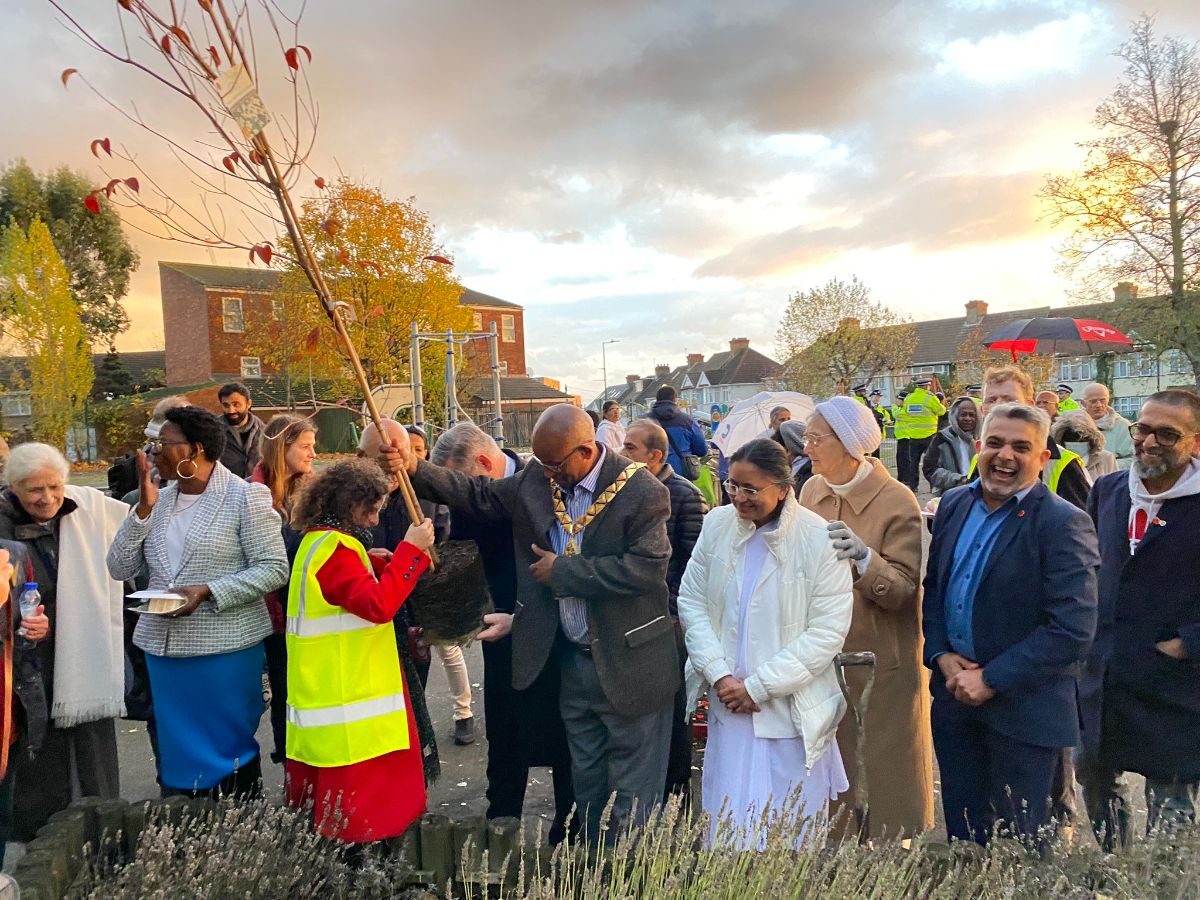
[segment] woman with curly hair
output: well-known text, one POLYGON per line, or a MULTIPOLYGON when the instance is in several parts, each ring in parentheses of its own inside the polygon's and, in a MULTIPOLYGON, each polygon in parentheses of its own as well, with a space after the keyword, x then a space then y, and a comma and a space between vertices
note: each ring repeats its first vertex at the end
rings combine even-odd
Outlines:
POLYGON ((293 525, 304 532, 293 569, 287 605, 287 677, 286 791, 288 804, 301 807, 311 803, 314 825, 321 834, 349 843, 373 842, 400 836, 425 810, 426 797, 421 747, 391 621, 427 567, 435 533, 430 518, 410 528, 393 553, 385 549, 367 550, 392 484, 374 461, 352 460, 332 465, 306 486, 294 510, 293 525))
MULTIPOLYGON (((301 537, 291 526, 291 511, 301 486, 313 473, 317 428, 310 419, 292 415, 283 414, 273 417, 263 430, 260 459, 248 481, 266 485, 271 492, 273 507, 282 519, 282 535, 288 556, 289 571, 294 561, 301 537)), ((286 646, 284 634, 284 610, 287 593, 285 589, 267 594, 264 598, 274 631, 264 641, 271 698, 270 714, 274 745, 272 760, 281 764, 284 759, 287 684, 286 679, 286 646)))

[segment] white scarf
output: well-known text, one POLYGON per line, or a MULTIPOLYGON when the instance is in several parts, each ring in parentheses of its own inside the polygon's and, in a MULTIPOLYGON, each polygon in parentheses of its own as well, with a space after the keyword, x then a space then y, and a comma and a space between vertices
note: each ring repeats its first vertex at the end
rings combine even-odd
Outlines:
POLYGON ((838 496, 844 498, 859 484, 867 478, 873 471, 873 465, 866 460, 862 460, 857 463, 857 467, 854 475, 846 482, 842 484, 836 484, 830 483, 826 478, 826 482, 831 491, 838 496))
POLYGON ((108 577, 106 553, 128 512, 128 506, 94 489, 67 485, 66 494, 79 508, 60 519, 60 547, 56 593, 55 644, 54 701, 50 714, 55 726, 62 728, 124 715, 123 584, 108 577))
POLYGON ((1128 528, 1131 554, 1135 553, 1140 540, 1144 538, 1145 530, 1152 526, 1164 527, 1167 523, 1157 520, 1157 513, 1165 501, 1172 499, 1200 493, 1200 460, 1193 457, 1184 472, 1171 488, 1159 494, 1153 495, 1147 492, 1141 478, 1137 475, 1135 466, 1129 470, 1129 488, 1131 500, 1128 528), (1144 514, 1144 524, 1141 537, 1136 536, 1135 529, 1139 511, 1144 514))

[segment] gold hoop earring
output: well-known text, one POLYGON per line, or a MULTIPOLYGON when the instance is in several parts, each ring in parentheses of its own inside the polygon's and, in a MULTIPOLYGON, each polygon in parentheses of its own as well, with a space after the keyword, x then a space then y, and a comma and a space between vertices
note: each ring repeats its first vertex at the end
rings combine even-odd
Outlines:
POLYGON ((198 473, 198 465, 194 458, 186 458, 177 465, 176 469, 176 473, 179 478, 185 480, 190 480, 196 477, 198 473), (191 462, 193 465, 193 469, 191 473, 185 475, 181 470, 181 466, 187 462, 191 462))

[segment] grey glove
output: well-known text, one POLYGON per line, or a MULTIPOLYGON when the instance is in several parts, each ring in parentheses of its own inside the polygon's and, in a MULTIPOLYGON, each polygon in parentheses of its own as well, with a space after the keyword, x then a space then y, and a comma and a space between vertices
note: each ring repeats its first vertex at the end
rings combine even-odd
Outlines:
POLYGON ((865 543, 853 533, 849 527, 842 521, 834 521, 826 525, 838 560, 861 560, 866 559, 869 553, 869 549, 865 543))

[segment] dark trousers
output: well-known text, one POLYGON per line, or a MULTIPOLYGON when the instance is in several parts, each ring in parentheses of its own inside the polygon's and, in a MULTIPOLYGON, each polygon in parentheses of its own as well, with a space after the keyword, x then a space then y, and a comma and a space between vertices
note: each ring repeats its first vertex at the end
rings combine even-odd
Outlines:
POLYGON ((559 673, 553 660, 535 683, 524 692, 512 688, 512 656, 511 637, 484 644, 484 710, 487 744, 487 815, 489 819, 504 817, 521 818, 530 765, 547 765, 551 767, 555 802, 555 818, 549 833, 550 845, 557 845, 566 836, 568 819, 574 804, 570 756, 559 709, 559 673))
POLYGON ((651 811, 661 803, 667 768, 673 698, 667 700, 658 711, 633 717, 616 712, 605 694, 592 655, 562 639, 560 652, 562 716, 571 753, 573 781, 584 829, 584 841, 596 842, 606 807, 613 796, 605 843, 614 842, 625 824, 644 825, 651 811))
POLYGON ((897 480, 909 487, 915 493, 919 490, 921 460, 932 439, 932 435, 924 438, 906 438, 897 440, 897 480))
POLYGON ((1061 756, 1061 748, 1041 747, 1023 743, 996 732, 984 722, 977 709, 958 703, 943 690, 934 695, 931 711, 932 735, 941 775, 942 798, 948 837, 985 844, 996 831, 1032 838, 1051 820, 1049 800, 1057 758, 1061 756))
MULTIPOLYGON (((1097 841, 1105 852, 1129 847, 1133 841, 1130 826, 1131 808, 1123 772, 1106 765, 1096 752, 1081 748, 1075 752, 1075 774, 1083 790, 1085 804, 1097 841)), ((1196 821, 1195 801, 1199 783, 1192 781, 1158 779, 1147 777, 1145 781, 1145 795, 1147 810, 1147 831, 1157 826, 1171 827, 1196 821)))
POLYGON ((686 662, 687 656, 682 629, 677 620, 675 627, 678 654, 681 661, 681 684, 674 697, 664 801, 674 794, 682 795, 685 804, 690 801, 692 773, 692 752, 691 731, 687 707, 687 689, 682 677, 682 663, 686 662))
POLYGON ((287 671, 287 661, 286 638, 285 634, 270 634, 264 640, 267 676, 271 694, 270 715, 274 745, 271 755, 272 761, 278 764, 284 762, 286 745, 287 671))

